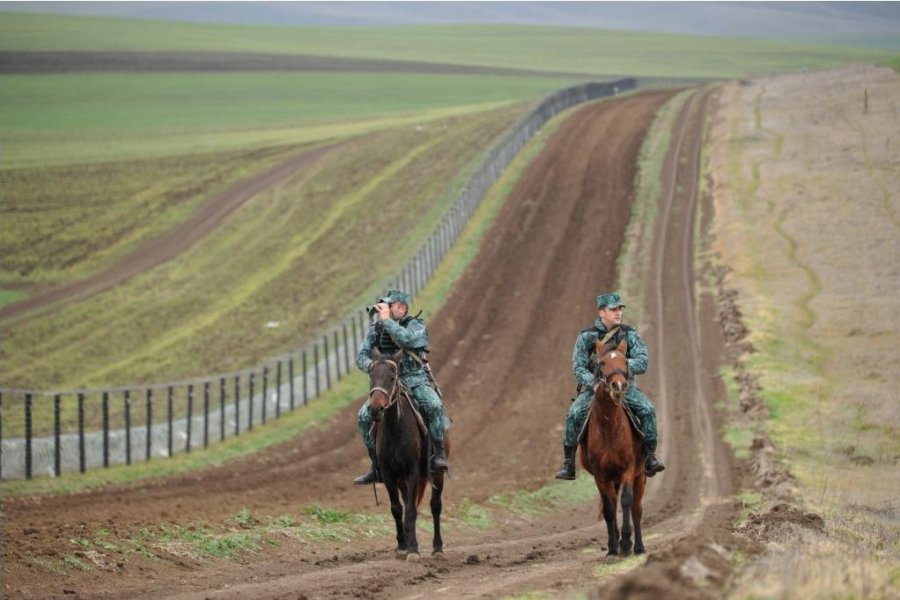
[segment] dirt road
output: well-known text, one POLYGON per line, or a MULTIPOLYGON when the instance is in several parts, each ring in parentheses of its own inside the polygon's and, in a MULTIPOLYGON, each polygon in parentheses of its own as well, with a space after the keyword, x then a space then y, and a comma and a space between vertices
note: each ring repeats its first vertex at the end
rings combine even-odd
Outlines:
MULTIPOLYGON (((595 295, 615 285, 615 263, 629 217, 637 154, 656 111, 673 93, 649 92, 583 107, 559 128, 513 190, 476 258, 439 314, 430 320, 434 362, 454 421, 453 477, 445 493, 446 506, 469 498, 478 503, 499 492, 538 489, 549 481, 561 458, 561 427, 574 382, 570 370, 571 348, 578 330, 593 324, 595 295)), ((408 563, 393 559, 392 540, 380 538, 346 547, 295 545, 253 555, 242 561, 198 563, 181 557, 132 564, 115 572, 88 571, 62 579, 40 576, 26 556, 51 555, 77 531, 107 527, 123 538, 152 523, 225 519, 246 506, 259 515, 297 512, 310 503, 352 511, 371 511, 371 488, 354 488, 349 481, 367 464, 355 425, 355 407, 349 407, 329 426, 249 458, 197 473, 126 489, 112 489, 55 497, 6 500, 4 506, 5 597, 63 594, 63 589, 114 597, 279 598, 347 596, 380 597, 492 597, 536 589, 566 591, 596 587, 595 568, 612 560, 597 558, 605 531, 593 501, 573 511, 488 529, 459 539, 445 539, 446 560, 408 563)), ((662 455, 670 468, 650 482, 645 510, 645 538, 656 568, 675 575, 642 580, 642 569, 615 582, 658 598, 660 589, 672 589, 683 557, 704 546, 699 531, 727 528, 733 509, 723 498, 733 490, 735 473, 720 439, 711 404, 720 392, 715 376, 721 344, 710 310, 710 299, 695 292, 692 237, 698 201, 696 187, 703 118, 709 95, 698 91, 687 103, 676 124, 665 172, 653 269, 645 293, 650 324, 642 332, 651 352, 651 373, 639 382, 659 408, 662 455)))

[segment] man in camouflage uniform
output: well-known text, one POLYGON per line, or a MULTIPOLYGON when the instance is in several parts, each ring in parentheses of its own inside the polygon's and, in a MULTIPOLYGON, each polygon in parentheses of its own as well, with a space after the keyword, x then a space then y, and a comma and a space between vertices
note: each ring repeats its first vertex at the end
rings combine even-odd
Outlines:
MULTIPOLYGON (((448 466, 444 445, 444 414, 441 399, 435 389, 433 382, 421 361, 428 342, 428 334, 423 320, 409 315, 410 294, 399 290, 389 290, 388 294, 374 305, 377 317, 361 343, 356 360, 359 369, 368 374, 372 362, 372 351, 375 347, 383 354, 394 354, 403 349, 404 353, 399 366, 399 377, 415 398, 428 425, 434 449, 431 471, 448 471, 448 466), (415 355, 419 360, 409 354, 415 355)), ((371 460, 370 470, 354 480, 355 484, 364 485, 379 481, 376 466, 375 440, 372 427, 373 421, 367 400, 358 413, 358 425, 371 460)))
POLYGON ((557 479, 575 480, 574 456, 580 433, 598 384, 594 378, 596 343, 598 339, 617 344, 626 339, 629 377, 629 386, 626 393, 625 402, 640 422, 644 433, 645 471, 649 477, 665 469, 665 465, 655 454, 657 443, 657 427, 655 409, 649 400, 634 383, 634 376, 645 373, 648 367, 649 357, 646 345, 635 328, 622 324, 622 314, 625 307, 618 293, 607 293, 597 297, 598 315, 594 327, 582 330, 577 337, 572 357, 573 369, 578 385, 578 394, 568 412, 565 426, 564 443, 564 465, 556 474, 557 479))

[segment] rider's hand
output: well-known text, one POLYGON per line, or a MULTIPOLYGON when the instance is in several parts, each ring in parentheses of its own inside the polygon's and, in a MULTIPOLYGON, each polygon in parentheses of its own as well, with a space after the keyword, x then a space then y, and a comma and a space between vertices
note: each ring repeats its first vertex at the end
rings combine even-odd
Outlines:
POLYGON ((389 305, 385 303, 378 303, 373 306, 378 312, 380 320, 384 321, 391 318, 389 305))

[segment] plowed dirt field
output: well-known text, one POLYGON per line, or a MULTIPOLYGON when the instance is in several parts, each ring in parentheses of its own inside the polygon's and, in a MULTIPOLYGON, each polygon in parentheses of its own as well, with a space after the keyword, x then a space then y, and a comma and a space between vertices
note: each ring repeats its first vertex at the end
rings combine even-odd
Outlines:
MULTIPOLYGON (((310 503, 356 512, 372 512, 372 489, 350 485, 367 461, 356 428, 355 406, 346 409, 328 426, 248 458, 192 474, 140 485, 58 496, 6 499, 3 508, 4 598, 66 596, 214 598, 421 597, 495 597, 537 589, 563 594, 588 589, 601 594, 629 593, 657 597, 685 580, 684 559, 709 546, 709 540, 728 530, 734 509, 727 498, 735 486, 736 472, 721 441, 712 405, 722 392, 716 374, 722 343, 711 299, 696 290, 693 269, 695 219, 702 199, 697 194, 698 163, 709 92, 697 91, 687 100, 672 133, 672 146, 666 161, 651 273, 645 287, 647 321, 641 332, 652 354, 650 372, 638 382, 658 406, 662 454, 669 468, 649 482, 644 514, 644 531, 651 563, 599 590, 596 569, 621 559, 603 557, 604 528, 594 500, 571 510, 444 538, 446 558, 409 563, 394 559, 392 537, 375 537, 352 545, 286 544, 232 561, 199 561, 175 556, 58 577, 43 572, 26 556, 56 557, 78 532, 105 528, 124 538, 158 522, 188 523, 225 519, 247 506, 257 515, 297 512, 310 503)), ((595 295, 615 285, 615 264, 629 217, 639 148, 655 113, 674 93, 654 91, 597 103, 578 110, 555 132, 508 197, 474 262, 456 285, 443 309, 429 321, 434 363, 454 425, 453 476, 445 490, 445 507, 468 498, 477 503, 501 492, 538 489, 550 481, 561 459, 561 428, 573 386, 569 360, 577 331, 593 324, 595 295)), ((424 551, 430 544, 430 535, 419 539, 424 551)))

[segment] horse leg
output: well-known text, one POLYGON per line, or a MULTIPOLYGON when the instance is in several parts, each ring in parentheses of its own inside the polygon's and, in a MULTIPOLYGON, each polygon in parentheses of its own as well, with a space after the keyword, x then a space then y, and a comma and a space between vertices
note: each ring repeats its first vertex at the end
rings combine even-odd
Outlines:
POLYGON ((623 513, 623 524, 621 532, 620 547, 625 555, 629 554, 632 548, 632 529, 631 522, 633 503, 633 487, 631 482, 626 479, 625 483, 623 484, 621 496, 621 505, 623 513))
POLYGON ((634 552, 636 555, 643 554, 645 550, 642 538, 641 522, 642 514, 642 502, 646 481, 646 477, 642 474, 635 478, 634 485, 634 498, 631 511, 634 522, 634 533, 635 539, 634 552))
POLYGON ((404 525, 407 553, 407 561, 420 559, 416 534, 417 506, 418 476, 410 479, 403 490, 405 498, 404 525))
POLYGON ((603 516, 606 523, 608 535, 608 551, 607 555, 618 555, 618 536, 617 519, 616 515, 618 500, 615 485, 611 482, 598 480, 597 478, 596 483, 600 491, 603 516))
POLYGON ((433 556, 438 557, 443 557, 443 546, 440 528, 440 520, 442 509, 442 502, 443 476, 443 472, 435 472, 433 476, 434 485, 432 487, 430 506, 433 519, 433 528, 434 532, 433 543, 433 556))
POLYGON ((386 485, 390 500, 391 512, 395 522, 397 533, 397 546, 396 553, 399 559, 405 557, 407 548, 406 538, 404 533, 403 522, 403 507, 401 503, 398 487, 396 482, 386 482, 386 485))

